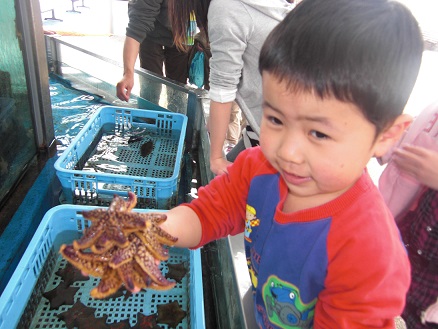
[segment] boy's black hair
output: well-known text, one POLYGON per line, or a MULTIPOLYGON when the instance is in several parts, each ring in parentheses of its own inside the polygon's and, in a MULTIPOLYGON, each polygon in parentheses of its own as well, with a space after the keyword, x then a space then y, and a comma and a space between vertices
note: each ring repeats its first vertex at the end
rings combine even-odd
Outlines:
POLYGON ((360 108, 366 118, 376 126, 376 135, 388 126, 403 111, 416 80, 420 66, 423 48, 422 36, 417 21, 406 7, 396 1, 380 0, 304 0, 292 10, 278 26, 270 33, 261 50, 259 65, 260 72, 266 71, 272 74, 281 81, 286 81, 293 91, 313 92, 320 97, 334 97, 339 100, 353 103, 360 108))

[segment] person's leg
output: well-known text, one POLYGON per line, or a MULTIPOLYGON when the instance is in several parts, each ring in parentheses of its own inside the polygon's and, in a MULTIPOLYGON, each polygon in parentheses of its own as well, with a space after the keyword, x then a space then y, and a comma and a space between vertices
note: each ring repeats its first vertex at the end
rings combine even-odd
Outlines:
MULTIPOLYGON (((179 51, 176 47, 165 47, 165 73, 166 77, 170 79, 180 83, 187 84, 188 76, 188 61, 189 53, 179 51)), ((174 112, 182 113, 186 110, 187 94, 184 92, 179 91, 172 88, 167 88, 167 109, 174 112)))
POLYGON ((233 147, 237 144, 241 134, 241 127, 240 125, 242 120, 241 115, 241 111, 239 107, 236 102, 233 102, 233 105, 231 111, 230 122, 228 126, 225 143, 224 146, 224 151, 226 154, 230 152, 233 147))
POLYGON ((180 51, 174 46, 172 47, 165 47, 164 51, 165 59, 164 58, 165 64, 165 69, 166 77, 181 83, 186 84, 188 77, 188 52, 184 52, 180 51))
POLYGON ((140 44, 139 57, 140 63, 140 67, 147 70, 152 72, 160 76, 163 76, 163 65, 165 58, 164 49, 163 45, 151 41, 147 38, 140 44))
MULTIPOLYGON (((163 76, 164 50, 164 46, 157 43, 151 41, 146 38, 140 45, 139 56, 140 63, 140 67, 154 73, 155 75, 163 76)), ((161 91, 161 83, 155 82, 150 79, 140 79, 140 97, 145 99, 155 104, 159 104, 160 97, 161 91)))

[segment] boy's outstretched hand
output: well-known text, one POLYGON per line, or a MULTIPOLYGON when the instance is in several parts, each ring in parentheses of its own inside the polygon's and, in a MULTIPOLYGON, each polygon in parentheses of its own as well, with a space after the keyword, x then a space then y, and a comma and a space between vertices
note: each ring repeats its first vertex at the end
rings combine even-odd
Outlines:
POLYGON ((402 172, 411 176, 424 185, 433 189, 438 189, 438 152, 423 147, 405 144, 402 147, 395 150, 393 156, 393 160, 397 166, 402 172))

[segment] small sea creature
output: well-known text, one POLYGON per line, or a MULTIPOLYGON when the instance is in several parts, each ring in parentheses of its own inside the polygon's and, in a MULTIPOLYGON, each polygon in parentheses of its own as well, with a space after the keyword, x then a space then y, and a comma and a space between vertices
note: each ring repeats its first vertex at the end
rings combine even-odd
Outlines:
POLYGON ((152 314, 147 316, 139 312, 138 314, 137 312, 137 321, 136 325, 131 328, 134 329, 161 329, 161 327, 157 325, 156 321, 157 317, 157 314, 152 314))
POLYGON ((68 329, 79 328, 86 328, 101 329, 108 328, 105 317, 96 318, 94 314, 95 313, 95 309, 88 307, 78 300, 70 309, 57 315, 59 319, 64 321, 66 326, 68 329))
POLYGON ((89 277, 83 276, 81 272, 79 270, 69 263, 67 263, 65 267, 61 269, 58 270, 55 274, 61 277, 63 281, 59 284, 62 284, 67 287, 77 281, 85 281, 89 280, 89 277))
POLYGON ((78 287, 72 287, 61 284, 55 288, 47 292, 43 292, 43 296, 50 301, 50 309, 56 309, 63 305, 73 305, 74 301, 74 297, 77 292, 80 288, 78 287))
POLYGON ((142 145, 140 149, 140 153, 142 157, 146 157, 147 156, 153 151, 154 147, 154 144, 151 139, 143 144, 142 145))
POLYGON ((121 320, 121 321, 110 324, 107 324, 107 328, 110 329, 131 329, 132 327, 130 325, 129 319, 124 319, 126 320, 121 320))
POLYGON ((186 317, 186 313, 181 307, 177 301, 173 301, 173 302, 165 304, 157 305, 157 311, 158 315, 157 319, 157 323, 167 324, 171 328, 176 328, 181 321, 186 317))
POLYGON ((131 135, 133 136, 130 136, 128 140, 128 144, 129 144, 140 141, 144 138, 141 136, 135 135, 131 135))
POLYGON ((169 269, 168 273, 166 274, 166 278, 174 279, 176 282, 181 283, 182 280, 187 273, 188 271, 184 265, 184 263, 176 264, 169 264, 171 263, 167 264, 167 265, 169 269))

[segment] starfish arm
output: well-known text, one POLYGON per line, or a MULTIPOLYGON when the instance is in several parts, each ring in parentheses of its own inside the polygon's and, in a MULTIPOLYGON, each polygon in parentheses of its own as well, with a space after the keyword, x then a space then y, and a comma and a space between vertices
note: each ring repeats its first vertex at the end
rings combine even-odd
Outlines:
POLYGON ((136 206, 137 202, 137 195, 130 191, 128 193, 128 199, 125 203, 127 211, 129 211, 133 209, 136 206))
POLYGON ((122 265, 116 269, 117 272, 119 276, 128 290, 133 293, 137 293, 143 287, 136 286, 136 281, 133 276, 135 276, 132 262, 129 262, 122 265))
POLYGON ((114 194, 113 199, 108 209, 110 211, 125 211, 127 210, 126 203, 123 199, 123 198, 116 194, 114 194))
POLYGON ((107 210, 103 209, 94 209, 92 210, 86 211, 82 211, 81 213, 84 218, 93 222, 96 221, 100 220, 102 217, 102 216, 106 216, 107 210))
POLYGON ((168 249, 163 247, 157 240, 154 235, 150 234, 149 235, 149 229, 148 231, 138 232, 133 233, 140 239, 143 244, 149 251, 153 256, 155 258, 161 261, 167 260, 169 257, 169 253, 168 249))
POLYGON ((162 223, 167 219, 167 215, 163 213, 156 213, 150 212, 152 213, 138 213, 143 219, 147 221, 151 221, 154 224, 158 224, 162 223))
POLYGON ((134 283, 135 287, 137 287, 141 289, 146 288, 147 288, 151 281, 151 280, 147 274, 134 262, 133 261, 133 266, 132 279, 134 283))
POLYGON ((139 213, 131 212, 115 212, 113 218, 115 222, 114 225, 120 226, 122 230, 129 233, 140 229, 144 229, 151 225, 150 221, 146 221, 139 213))
MULTIPOLYGON (((88 218, 86 216, 90 215, 89 213, 97 211, 98 210, 93 210, 88 212, 82 212, 82 215, 87 219, 93 218, 93 221, 90 227, 85 230, 83 236, 78 240, 74 240, 73 246, 77 249, 84 249, 88 248, 95 243, 104 231, 106 226, 107 220, 108 215, 104 212, 99 212, 94 214, 88 218), (101 217, 94 217, 98 214, 101 217)), ((100 210, 102 209, 97 209, 100 210)))
POLYGON ((110 262, 109 261, 109 266, 115 269, 128 262, 132 260, 134 256, 137 251, 137 246, 135 243, 131 243, 125 248, 118 248, 114 254, 110 262))
POLYGON ((112 258, 113 256, 113 252, 112 250, 108 250, 107 252, 101 254, 97 254, 92 252, 85 252, 81 250, 76 250, 76 254, 82 261, 86 261, 97 262, 105 264, 109 262, 112 258))
POLYGON ((106 232, 103 232, 95 243, 95 244, 90 246, 91 251, 94 253, 98 254, 102 254, 113 248, 115 244, 114 241, 110 240, 106 232))
POLYGON ((109 240, 116 245, 121 248, 125 248, 129 245, 129 241, 126 234, 122 231, 120 226, 110 225, 108 227, 107 225, 105 232, 108 240, 109 240))
POLYGON ((102 299, 107 297, 113 294, 118 291, 122 284, 123 283, 116 270, 109 268, 101 279, 97 287, 90 291, 90 296, 97 299, 102 299))
POLYGON ((144 246, 139 246, 137 253, 134 257, 135 261, 139 264, 143 271, 145 271, 156 284, 164 288, 170 289, 174 287, 175 283, 167 280, 163 275, 160 270, 154 258, 148 251, 144 246))
POLYGON ((82 271, 88 274, 98 277, 102 277, 109 268, 105 262, 99 261, 86 260, 81 258, 81 254, 70 245, 63 244, 60 248, 60 252, 64 258, 77 268, 82 271))
POLYGON ((159 242, 167 245, 172 246, 178 241, 178 238, 171 235, 162 229, 158 226, 157 225, 153 225, 151 229, 151 234, 153 234, 159 242))
POLYGON ((114 194, 114 196, 109 208, 110 211, 120 211, 125 212, 129 211, 133 209, 137 203, 137 196, 133 193, 129 191, 128 194, 128 198, 129 199, 125 200, 123 198, 116 194, 114 194))

